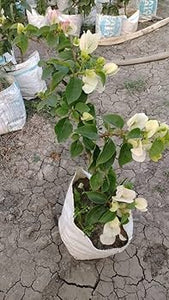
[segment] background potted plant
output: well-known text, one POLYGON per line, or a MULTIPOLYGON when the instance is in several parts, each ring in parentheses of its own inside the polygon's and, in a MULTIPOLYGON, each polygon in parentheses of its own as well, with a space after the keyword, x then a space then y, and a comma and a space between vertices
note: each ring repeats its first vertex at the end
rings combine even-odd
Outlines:
POLYGON ((31 99, 35 98, 37 93, 46 89, 46 83, 41 79, 42 73, 42 69, 38 65, 40 59, 38 51, 36 51, 24 62, 24 55, 28 48, 29 40, 34 32, 38 29, 30 25, 26 25, 25 16, 22 10, 22 13, 16 9, 16 15, 14 9, 8 17, 8 9, 2 9, 0 18, 1 22, 0 31, 1 38, 0 45, 0 53, 2 62, 1 64, 5 65, 5 63, 11 61, 11 64, 5 67, 5 70, 9 73, 14 76, 20 87, 22 95, 26 99, 31 99), (20 55, 18 55, 18 59, 21 62, 17 64, 12 51, 16 46, 20 51, 20 55), (20 23, 21 19, 25 23, 20 23))
POLYGON ((117 0, 115 1, 110 1, 102 4, 100 9, 100 4, 98 4, 98 12, 96 19, 96 32, 98 32, 102 38, 105 38, 113 36, 117 36, 136 31, 138 26, 139 15, 139 11, 134 4, 130 5, 131 0, 117 0))
POLYGON ((169 144, 169 127, 165 124, 161 124, 156 120, 151 120, 143 113, 137 114, 127 121, 127 127, 122 117, 111 113, 103 116, 103 128, 100 132, 94 105, 88 101, 88 95, 97 89, 99 92, 103 92, 107 76, 117 73, 117 66, 112 63, 106 63, 103 57, 97 57, 91 54, 98 47, 99 36, 88 31, 82 35, 80 39, 72 39, 62 31, 58 25, 59 42, 56 48, 57 52, 56 56, 43 63, 45 76, 51 79, 49 89, 41 97, 43 101, 39 103, 39 108, 45 107, 58 117, 55 127, 58 142, 64 142, 71 137, 70 153, 73 158, 82 154, 87 158, 87 172, 81 170, 76 172, 69 187, 59 222, 59 229, 62 239, 70 253, 77 259, 92 259, 104 257, 123 251, 130 242, 132 235, 132 219, 131 210, 137 208, 143 211, 147 211, 147 202, 142 196, 138 197, 130 182, 120 180, 115 173, 114 163, 117 157, 120 167, 133 160, 143 162, 147 157, 156 162, 162 157, 162 153, 169 144), (118 139, 120 146, 116 146, 116 139, 118 139))

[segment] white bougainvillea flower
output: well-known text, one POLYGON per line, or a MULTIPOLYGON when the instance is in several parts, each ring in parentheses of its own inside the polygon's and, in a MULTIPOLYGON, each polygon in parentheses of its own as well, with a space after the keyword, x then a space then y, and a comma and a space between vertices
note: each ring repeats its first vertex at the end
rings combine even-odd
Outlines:
POLYGON ((17 34, 21 34, 24 30, 25 28, 23 24, 21 23, 17 23, 17 34))
POLYGON ((61 27, 61 28, 64 32, 65 34, 70 35, 75 35, 77 30, 77 26, 72 22, 68 20, 67 20, 65 21, 64 21, 60 23, 61 27))
POLYGON ((116 216, 115 219, 112 221, 105 224, 103 229, 103 233, 104 234, 100 235, 100 240, 102 244, 110 245, 114 243, 117 235, 119 235, 121 230, 120 229, 120 222, 118 218, 116 216))
POLYGON ((119 208, 119 203, 116 201, 112 201, 110 211, 112 212, 116 212, 119 208))
POLYGON ((91 93, 95 90, 98 89, 96 90, 100 93, 104 91, 104 87, 101 81, 101 78, 98 76, 97 75, 94 70, 86 70, 86 74, 82 77, 82 80, 84 84, 82 88, 85 93, 87 94, 91 93))
POLYGON ((147 133, 147 137, 150 138, 157 132, 159 128, 159 124, 157 120, 148 120, 145 125, 145 129, 147 133))
POLYGON ((148 121, 148 117, 144 114, 146 113, 138 113, 136 114, 131 118, 127 121, 127 124, 129 128, 129 130, 131 130, 135 128, 138 128, 142 130, 145 126, 146 122, 148 121))
POLYGON ((143 198, 136 198, 135 201, 135 207, 139 210, 143 212, 146 212, 147 210, 147 204, 148 206, 147 201, 147 200, 143 198))
POLYGON ((128 203, 132 203, 136 197, 136 192, 130 189, 126 188, 122 185, 121 185, 117 187, 116 196, 114 196, 112 197, 113 201, 128 203))
POLYGON ((118 70, 118 66, 114 63, 106 63, 103 68, 103 72, 104 71, 106 75, 112 75, 116 74, 118 70))
POLYGON ((133 147, 131 150, 133 160, 137 161, 138 162, 143 162, 146 158, 146 152, 144 148, 141 140, 140 139, 137 143, 137 146, 133 147))
POLYGON ((160 125, 157 133, 158 137, 162 137, 161 138, 165 136, 169 130, 169 126, 165 123, 161 123, 160 125))
POLYGON ((92 92, 96 89, 98 82, 98 77, 94 71, 92 70, 87 70, 86 73, 86 75, 82 77, 82 80, 84 84, 82 88, 85 93, 88 94, 92 92))
POLYGON ((60 22, 60 18, 59 20, 60 14, 59 10, 53 9, 50 7, 48 7, 46 14, 48 22, 50 25, 57 24, 60 22))
POLYGON ((128 239, 125 237, 121 234, 119 234, 119 237, 121 241, 126 241, 128 239))
POLYGON ((89 29, 86 33, 85 31, 80 38, 80 42, 79 44, 80 50, 87 54, 91 54, 98 46, 99 40, 99 35, 95 33, 96 34, 92 34, 89 29))
POLYGON ((88 112, 84 112, 82 115, 81 120, 84 121, 89 121, 94 119, 94 117, 90 114, 88 112))

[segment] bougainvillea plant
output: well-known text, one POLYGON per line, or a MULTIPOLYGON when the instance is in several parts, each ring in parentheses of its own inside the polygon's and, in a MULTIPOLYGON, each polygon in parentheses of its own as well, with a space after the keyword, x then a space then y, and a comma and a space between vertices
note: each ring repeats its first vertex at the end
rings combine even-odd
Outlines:
MULTIPOLYGON (((117 114, 109 113, 101 116, 103 124, 102 130, 99 129, 98 118, 95 106, 89 99, 90 94, 96 90, 99 92, 104 92, 107 77, 113 75, 118 71, 118 67, 114 63, 106 62, 104 58, 93 55, 98 45, 99 39, 98 34, 92 34, 90 31, 84 32, 80 38, 72 37, 73 31, 70 22, 59 22, 56 15, 52 20, 52 25, 41 28, 39 36, 43 37, 56 53, 55 57, 50 58, 46 61, 40 62, 44 69, 43 74, 43 78, 49 80, 48 90, 43 94, 39 94, 42 100, 39 104, 39 109, 47 107, 53 116, 57 116, 57 122, 55 126, 55 131, 59 144, 70 140, 70 154, 72 158, 85 154, 87 158, 87 168, 91 175, 89 182, 89 190, 84 192, 88 200, 88 204, 84 206, 80 204, 79 194, 75 193, 75 213, 76 223, 89 237, 98 223, 103 224, 103 232, 100 236, 100 241, 104 244, 108 245, 113 243, 117 235, 124 240, 120 233, 120 227, 129 221, 131 210, 136 208, 142 211, 147 211, 147 202, 141 195, 137 195, 132 186, 129 182, 118 182, 114 167, 114 163, 117 159, 120 167, 134 160, 141 163, 147 159, 157 162, 162 157, 162 153, 169 144, 169 125, 159 122, 150 118, 143 113, 137 113, 125 123, 122 117, 117 114), (118 146, 115 144, 118 138, 118 146)), ((83 191, 83 184, 79 186, 83 191)))

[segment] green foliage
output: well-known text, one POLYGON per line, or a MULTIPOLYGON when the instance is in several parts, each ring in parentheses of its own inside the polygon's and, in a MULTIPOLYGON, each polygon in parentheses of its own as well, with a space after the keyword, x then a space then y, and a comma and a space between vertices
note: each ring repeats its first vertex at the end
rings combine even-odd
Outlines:
POLYGON ((58 142, 62 142, 66 140, 71 134, 73 130, 73 127, 68 118, 64 118, 60 120, 59 120, 57 124, 55 126, 55 132, 57 136, 58 142))
POLYGON ((83 144, 78 140, 74 141, 71 145, 70 152, 72 157, 75 157, 79 155, 83 152, 83 144))
POLYGON ((101 204, 105 204, 107 200, 107 199, 106 195, 100 192, 96 192, 90 191, 88 192, 86 192, 86 194, 90 201, 94 202, 92 203, 101 204))
POLYGON ((123 144, 120 150, 119 158, 118 161, 119 159, 119 164, 121 167, 126 164, 130 162, 131 160, 132 162, 132 157, 131 153, 130 149, 131 151, 132 145, 130 144, 127 143, 123 144))
POLYGON ((80 96, 82 92, 82 82, 79 78, 73 77, 73 79, 72 77, 67 85, 66 90, 66 92, 65 90, 66 94, 67 101, 69 105, 73 103, 78 99, 79 99, 80 96))
POLYGON ((109 115, 104 115, 103 118, 104 122, 110 124, 114 126, 114 127, 123 128, 124 124, 124 121, 121 116, 114 114, 107 114, 109 115))
POLYGON ((96 164, 98 167, 101 164, 103 164, 110 160, 111 158, 114 154, 116 150, 114 142, 109 138, 106 142, 103 148, 103 149, 99 155, 97 159, 96 164))

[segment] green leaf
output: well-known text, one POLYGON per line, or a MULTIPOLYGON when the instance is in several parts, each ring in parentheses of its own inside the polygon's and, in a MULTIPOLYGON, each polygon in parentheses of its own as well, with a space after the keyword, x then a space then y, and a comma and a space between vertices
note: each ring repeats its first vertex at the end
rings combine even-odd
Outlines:
POLYGON ((63 51, 59 53, 59 57, 64 60, 72 60, 73 58, 72 50, 68 49, 67 49, 63 50, 63 51))
POLYGON ((106 176, 103 182, 103 184, 101 188, 101 192, 104 193, 108 191, 110 186, 110 183, 109 178, 110 177, 106 176))
POLYGON ((26 35, 22 33, 18 36, 17 37, 18 39, 16 43, 19 48, 20 48, 22 53, 24 54, 27 50, 28 46, 28 39, 26 35))
POLYGON ((128 220, 129 216, 129 213, 127 213, 123 215, 120 222, 122 223, 120 224, 126 224, 130 221, 128 220))
POLYGON ((72 78, 71 78, 66 88, 66 96, 68 104, 72 104, 74 102, 79 98, 82 92, 82 81, 78 78, 74 77, 72 78))
POLYGON ((49 46, 52 47, 56 47, 58 44, 59 40, 55 33, 55 32, 50 31, 47 35, 46 40, 49 46))
POLYGON ((75 131, 76 133, 80 134, 84 137, 88 137, 86 138, 93 140, 97 140, 98 138, 97 130, 96 126, 92 124, 93 125, 86 124, 82 126, 77 128, 75 131))
POLYGON ((83 152, 83 147, 82 143, 78 140, 75 141, 71 144, 70 151, 72 157, 75 157, 79 155, 83 152))
POLYGON ((142 137, 142 133, 140 129, 138 128, 136 128, 132 130, 128 133, 127 137, 128 139, 141 138, 142 137))
POLYGON ((91 201, 97 204, 105 204, 107 202, 107 198, 106 195, 99 192, 98 192, 88 191, 90 192, 85 192, 85 193, 89 199, 91 201))
POLYGON ((42 79, 44 80, 50 77, 54 70, 54 68, 50 65, 44 68, 43 69, 42 79))
POLYGON ((90 109, 87 104, 80 102, 76 104, 75 109, 81 113, 85 112, 89 112, 90 110, 90 109))
POLYGON ((156 162, 161 158, 161 155, 164 150, 164 146, 163 142, 159 139, 156 139, 153 143, 149 151, 149 155, 152 160, 156 162))
POLYGON ((103 174, 99 172, 98 172, 94 174, 93 174, 90 179, 90 185, 92 190, 95 191, 99 190, 99 189, 103 183, 103 174))
POLYGON ((93 141, 85 137, 83 137, 83 141, 84 145, 87 150, 93 150, 95 146, 95 142, 94 144, 93 141))
POLYGON ((108 169, 112 166, 114 161, 116 157, 116 151, 111 158, 106 162, 103 164, 101 164, 99 165, 99 169, 103 170, 103 171, 108 169))
POLYGON ((116 189, 116 175, 112 168, 109 170, 108 177, 110 183, 109 188, 109 190, 108 191, 110 195, 114 195, 113 194, 116 189))
POLYGON ((101 152, 97 160, 96 164, 97 166, 106 162, 109 161, 114 154, 116 150, 114 142, 109 138, 106 142, 104 146, 102 151, 101 152))
POLYGON ((64 118, 60 120, 59 120, 57 124, 55 126, 55 132, 57 136, 58 141, 59 143, 65 141, 71 134, 73 130, 73 127, 68 118, 64 118))
POLYGON ((105 206, 101 205, 96 205, 98 206, 95 206, 90 210, 86 216, 86 218, 85 222, 86 226, 91 225, 98 223, 98 221, 103 214, 104 214, 107 209, 105 206))
POLYGON ((122 168, 123 165, 128 163, 132 161, 132 156, 131 151, 132 145, 127 143, 123 144, 120 150, 119 159, 118 158, 119 164, 122 168))
POLYGON ((104 122, 105 122, 119 128, 123 128, 124 124, 124 120, 121 118, 122 117, 116 114, 107 114, 109 115, 104 115, 103 118, 104 122))
POLYGON ((54 73, 52 77, 52 81, 50 85, 50 90, 52 90, 52 92, 63 79, 65 77, 69 70, 67 69, 69 68, 65 68, 61 70, 54 73))
POLYGON ((113 220, 114 220, 115 216, 116 218, 116 213, 115 212, 111 212, 109 209, 100 217, 99 222, 100 223, 104 224, 113 220))
POLYGON ((90 162, 90 164, 88 168, 89 171, 93 173, 97 170, 95 170, 96 168, 96 161, 100 153, 100 149, 96 144, 93 152, 92 158, 90 162))
POLYGON ((134 203, 136 202, 132 202, 132 203, 127 204, 127 209, 134 209, 136 204, 134 203))
POLYGON ((66 104, 63 104, 63 105, 56 109, 56 114, 61 117, 67 115, 69 111, 69 110, 66 104))

